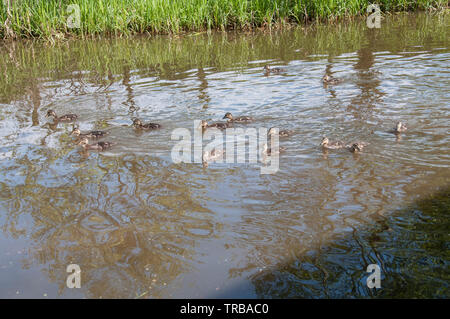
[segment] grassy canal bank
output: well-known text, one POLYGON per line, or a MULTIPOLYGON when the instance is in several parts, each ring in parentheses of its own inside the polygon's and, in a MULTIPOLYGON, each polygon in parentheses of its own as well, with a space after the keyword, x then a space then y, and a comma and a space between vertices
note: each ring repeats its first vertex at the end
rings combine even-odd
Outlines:
POLYGON ((363 0, 170 0, 19 0, 1 0, 0 5, 0 38, 55 38, 70 36, 111 35, 124 35, 146 33, 178 33, 188 31, 202 31, 212 29, 224 30, 239 29, 243 30, 260 27, 276 27, 314 21, 329 21, 368 14, 367 9, 371 3, 376 3, 382 12, 390 12, 428 10, 448 10, 448 0, 379 0, 375 1, 363 0))

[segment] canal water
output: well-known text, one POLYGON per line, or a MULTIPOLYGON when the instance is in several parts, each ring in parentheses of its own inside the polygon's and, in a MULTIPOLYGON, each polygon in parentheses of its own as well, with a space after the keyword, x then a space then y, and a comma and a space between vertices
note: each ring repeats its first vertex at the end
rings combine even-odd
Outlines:
POLYGON ((448 14, 412 14, 385 16, 379 29, 369 29, 364 20, 244 33, 196 33, 184 35, 62 41, 55 43, 39 41, 2 42, 0 46, 0 298, 214 298, 218 297, 281 298, 449 297, 450 121, 448 14), (276 128, 293 131, 291 136, 279 139, 286 151, 279 156, 279 170, 273 174, 261 174, 261 163, 175 163, 171 155, 176 141, 170 138, 175 129, 184 128, 195 134, 194 120, 221 121, 226 112, 254 117, 253 123, 234 125, 243 128, 276 128), (116 143, 110 150, 85 152, 73 142, 71 123, 54 123, 44 115, 51 109, 59 115, 76 112, 81 131, 105 130, 110 133, 104 140, 116 143), (358 155, 345 150, 323 151, 320 144, 325 135, 331 140, 370 142, 358 155), (378 264, 381 274, 381 289, 369 289, 366 284, 368 264, 378 264), (81 268, 81 288, 68 288, 66 267, 76 263, 81 268), (148 132, 137 131, 130 125, 135 117, 162 125, 161 129, 148 132), (398 136, 389 132, 401 120, 409 129, 398 136), (321 78, 326 74, 342 80, 337 85, 324 85, 321 78), (286 69, 280 74, 263 74, 264 65, 286 69))

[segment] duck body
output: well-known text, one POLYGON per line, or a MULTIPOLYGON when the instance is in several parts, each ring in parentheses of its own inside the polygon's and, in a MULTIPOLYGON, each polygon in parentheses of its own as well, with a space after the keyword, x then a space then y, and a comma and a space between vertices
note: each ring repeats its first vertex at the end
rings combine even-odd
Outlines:
POLYGON ((156 123, 148 123, 144 124, 138 119, 134 119, 133 121, 133 125, 136 129, 149 130, 157 129, 161 128, 161 125, 156 123))
POLYGON ((81 133, 81 132, 77 127, 75 128, 74 128, 71 134, 80 138, 87 137, 85 138, 94 139, 99 139, 109 134, 109 132, 96 130, 85 133, 81 133))
POLYGON ((203 120, 202 120, 200 125, 202 128, 204 130, 208 128, 212 128, 225 129, 233 126, 231 124, 230 122, 224 122, 226 123, 220 122, 219 122, 208 124, 207 121, 203 120))
POLYGON ((328 138, 326 137, 325 136, 322 140, 321 145, 323 148, 328 149, 341 149, 346 147, 345 143, 341 141, 330 142, 328 138))
POLYGON ((278 73, 286 72, 286 70, 282 68, 276 68, 278 67, 272 68, 268 65, 265 65, 263 69, 265 74, 268 75, 272 73, 273 74, 280 74, 278 73))
MULTIPOLYGON (((278 135, 281 137, 290 137, 288 136, 292 135, 292 131, 286 130, 279 130, 278 135)), ((276 132, 274 127, 273 127, 271 128, 270 128, 268 132, 268 136, 271 136, 275 134, 275 132, 276 132)))
POLYGON ((68 114, 64 115, 60 116, 62 117, 57 118, 58 121, 63 122, 70 122, 74 121, 79 117, 75 114, 68 114))
POLYGON ((389 132, 389 133, 398 134, 399 134, 406 131, 407 129, 406 125, 405 124, 401 122, 397 122, 396 127, 390 131, 389 132))
POLYGON ((111 148, 115 143, 103 141, 98 142, 93 144, 89 144, 88 139, 89 138, 83 137, 78 144, 82 146, 84 150, 94 150, 103 151, 111 148))
POLYGON ((248 116, 233 117, 231 113, 229 112, 227 112, 223 118, 224 119, 228 119, 227 123, 228 122, 247 123, 254 121, 252 120, 254 119, 248 116))
POLYGON ((232 127, 227 123, 216 122, 216 123, 209 124, 207 127, 213 127, 221 129, 225 129, 229 127, 232 127))
POLYGON ((282 137, 287 137, 291 135, 291 131, 286 130, 283 130, 279 131, 279 136, 282 137))
POLYGON ((100 141, 100 142, 88 145, 87 149, 89 149, 103 151, 107 149, 110 149, 116 143, 106 142, 100 141))
POLYGON ((325 74, 322 79, 322 82, 325 84, 337 84, 341 82, 341 80, 333 77, 326 74, 325 74))
POLYGON ((148 123, 144 124, 138 127, 141 129, 150 130, 154 129, 158 129, 161 128, 161 125, 156 123, 148 123))
POLYGON ((74 114, 66 114, 59 117, 56 115, 55 111, 51 110, 49 110, 46 116, 49 117, 53 117, 55 121, 60 122, 72 122, 78 119, 78 115, 74 114))
POLYGON ((369 145, 369 143, 359 141, 361 142, 357 142, 347 145, 346 147, 350 152, 357 153, 362 152, 363 148, 368 145, 369 145))
POLYGON ((269 156, 279 154, 285 151, 287 149, 285 148, 280 146, 277 151, 271 148, 268 148, 267 144, 264 144, 263 149, 263 150, 262 154, 265 155, 269 156))
POLYGON ((104 137, 109 134, 109 132, 101 131, 91 131, 83 135, 84 136, 93 139, 98 139, 104 137))

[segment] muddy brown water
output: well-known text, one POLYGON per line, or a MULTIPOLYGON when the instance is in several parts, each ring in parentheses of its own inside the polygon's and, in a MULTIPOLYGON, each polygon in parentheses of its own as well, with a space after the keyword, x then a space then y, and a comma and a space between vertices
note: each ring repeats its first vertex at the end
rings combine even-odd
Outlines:
POLYGON ((449 129, 450 119, 448 15, 409 14, 384 18, 380 29, 368 29, 364 21, 269 32, 241 33, 204 33, 175 37, 140 37, 125 39, 73 40, 52 45, 40 42, 22 41, 1 43, 0 53, 0 298, 47 298, 298 297, 448 297, 448 226, 450 174, 449 129), (194 120, 209 119, 220 122, 225 112, 255 117, 255 121, 246 127, 277 127, 294 131, 292 136, 279 141, 288 150, 280 156, 280 168, 276 174, 260 175, 260 163, 211 163, 207 168, 197 163, 174 163, 171 157, 173 129, 186 128, 194 133, 194 120), (111 132, 107 139, 118 143, 109 151, 84 153, 72 143, 71 124, 50 125, 45 115, 50 108, 59 114, 76 113, 81 130, 102 129, 111 132), (323 152, 319 145, 324 134, 334 140, 363 140, 371 144, 356 156, 345 150, 323 152), (382 290, 373 291, 366 287, 366 267, 373 262, 382 266, 382 290), (69 289, 66 285, 68 264, 79 264, 82 276, 81 289, 69 289), (133 117, 162 124, 162 130, 137 133, 130 125, 133 117), (261 71, 265 64, 287 68, 284 74, 265 76, 261 71), (407 123, 408 131, 400 136, 388 133, 398 120, 407 123), (320 80, 325 73, 343 80, 341 84, 324 86, 320 80))

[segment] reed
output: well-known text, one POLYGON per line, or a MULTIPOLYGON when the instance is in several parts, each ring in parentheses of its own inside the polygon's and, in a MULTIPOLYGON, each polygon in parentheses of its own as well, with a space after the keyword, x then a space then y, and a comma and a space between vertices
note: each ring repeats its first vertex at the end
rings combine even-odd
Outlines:
MULTIPOLYGON (((326 21, 366 14, 367 6, 373 1, 365 0, 169 0, 8 0, 0 0, 0 38, 63 38, 69 36, 77 36, 82 37, 100 35, 114 35, 119 36, 144 33, 177 33, 189 31, 244 29, 259 27, 273 27, 308 22, 316 20, 326 21), (80 14, 80 25, 76 28, 70 28, 67 22, 72 13, 67 11, 69 4, 78 5, 80 14)), ((426 10, 448 10, 448 0, 378 0, 381 10, 387 12, 426 10)))

